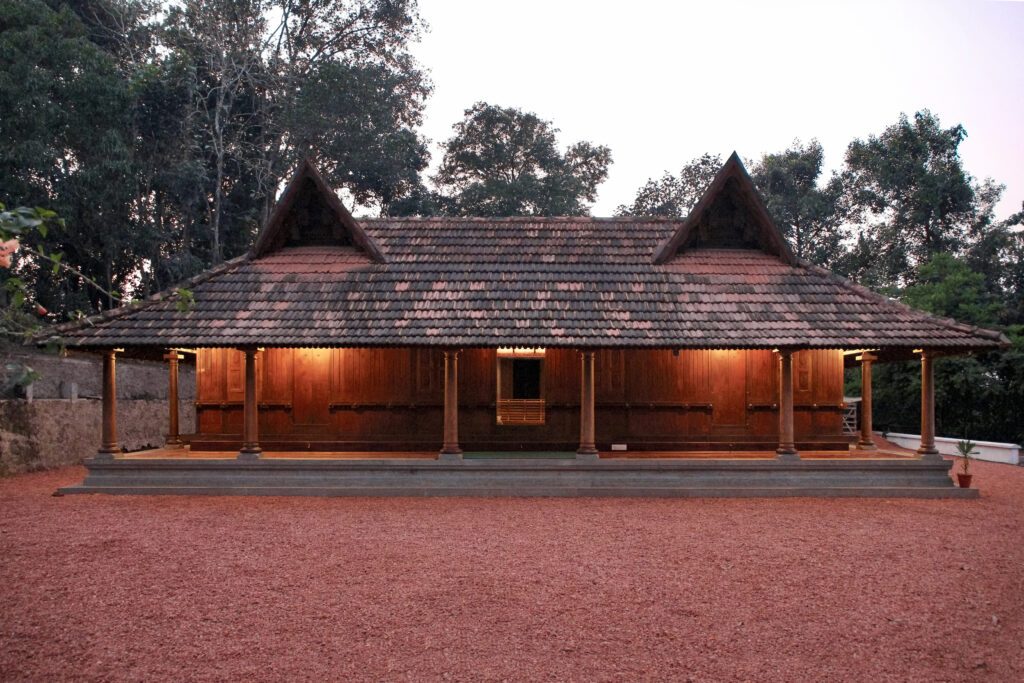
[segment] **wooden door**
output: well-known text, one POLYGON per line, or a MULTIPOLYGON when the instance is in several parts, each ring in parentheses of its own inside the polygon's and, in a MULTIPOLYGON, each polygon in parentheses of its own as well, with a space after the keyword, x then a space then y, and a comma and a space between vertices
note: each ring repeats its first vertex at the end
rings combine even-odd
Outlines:
POLYGON ((726 430, 746 427, 746 352, 741 350, 717 350, 712 352, 711 372, 712 406, 712 428, 726 430))
POLYGON ((328 426, 330 419, 329 396, 329 380, 330 350, 326 349, 296 348, 294 352, 293 419, 295 426, 328 426))

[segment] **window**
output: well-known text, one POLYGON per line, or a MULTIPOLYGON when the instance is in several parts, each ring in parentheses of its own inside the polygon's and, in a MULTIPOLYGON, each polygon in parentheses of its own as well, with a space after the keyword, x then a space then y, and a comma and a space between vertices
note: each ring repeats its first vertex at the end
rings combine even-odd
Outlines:
POLYGON ((545 423, 544 377, 543 373, 545 350, 526 348, 499 348, 497 354, 497 423, 503 425, 541 425, 545 423))

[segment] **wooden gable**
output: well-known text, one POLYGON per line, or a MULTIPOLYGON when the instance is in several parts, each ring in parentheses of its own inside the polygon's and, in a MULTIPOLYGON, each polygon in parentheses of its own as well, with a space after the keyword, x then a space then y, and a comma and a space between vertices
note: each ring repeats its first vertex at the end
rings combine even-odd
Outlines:
POLYGON ((777 257, 786 264, 795 265, 796 261, 781 233, 771 220, 737 154, 733 152, 688 217, 670 238, 660 245, 655 252, 653 262, 661 265, 684 251, 701 248, 758 250, 777 257))
POLYGON ((257 239, 254 249, 255 258, 259 258, 281 248, 305 246, 324 246, 353 247, 364 253, 371 262, 382 263, 386 261, 380 249, 355 220, 309 161, 303 160, 257 239))

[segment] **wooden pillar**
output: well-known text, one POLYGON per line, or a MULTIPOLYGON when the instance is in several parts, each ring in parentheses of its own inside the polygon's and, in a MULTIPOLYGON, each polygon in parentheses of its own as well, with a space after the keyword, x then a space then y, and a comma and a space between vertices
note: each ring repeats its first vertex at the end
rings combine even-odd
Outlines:
POLYGON ((581 351, 581 406, 580 429, 580 443, 577 452, 577 459, 586 460, 596 460, 600 457, 595 445, 594 370, 594 351, 581 351))
POLYGON ((459 350, 444 351, 444 407, 443 446, 438 458, 442 460, 462 460, 462 452, 458 443, 458 374, 457 365, 459 350))
POLYGON ((169 373, 169 389, 168 393, 169 409, 169 428, 165 443, 165 448, 183 448, 183 443, 180 438, 179 429, 178 373, 178 361, 184 357, 172 350, 162 357, 168 361, 169 373))
POLYGON ((876 450, 873 440, 872 417, 872 361, 878 359, 868 352, 864 352, 860 357, 862 368, 862 380, 860 436, 857 446, 858 450, 876 450))
POLYGON ((921 351, 922 371, 921 385, 922 389, 921 412, 921 445, 917 452, 923 460, 942 460, 941 456, 935 446, 934 383, 934 357, 932 351, 921 351))
POLYGON ((102 400, 102 440, 101 445, 95 457, 96 460, 112 460, 122 453, 117 441, 116 407, 116 377, 115 362, 116 350, 104 350, 102 400))
POLYGON ((792 350, 780 350, 780 390, 779 413, 779 445, 777 449, 777 459, 784 461, 796 461, 800 459, 795 446, 793 402, 792 350))
POLYGON ((238 456, 239 460, 258 460, 263 452, 258 443, 258 417, 256 367, 257 348, 252 347, 243 348, 245 366, 244 377, 243 432, 243 444, 238 456))

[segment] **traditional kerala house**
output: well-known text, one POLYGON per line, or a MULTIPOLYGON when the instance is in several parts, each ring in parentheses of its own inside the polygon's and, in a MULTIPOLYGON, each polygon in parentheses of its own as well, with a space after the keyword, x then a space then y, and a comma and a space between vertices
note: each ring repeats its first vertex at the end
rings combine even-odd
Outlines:
POLYGON ((766 212, 742 164, 734 153, 686 220, 643 218, 353 218, 309 163, 302 163, 250 253, 205 272, 188 284, 195 304, 181 312, 174 295, 157 297, 59 330, 67 345, 105 353, 103 442, 79 491, 374 494, 731 495, 972 495, 954 488, 934 445, 933 362, 937 356, 989 350, 1007 344, 1000 334, 916 311, 796 259, 766 212), (181 350, 195 354, 197 366, 197 430, 182 447, 173 400, 167 448, 126 457, 117 446, 114 390, 116 353, 166 349, 173 383, 181 350), (870 413, 871 362, 919 357, 922 374, 922 438, 918 459, 873 453, 870 413), (843 432, 843 369, 857 363, 864 369, 864 392, 860 438, 843 432))

